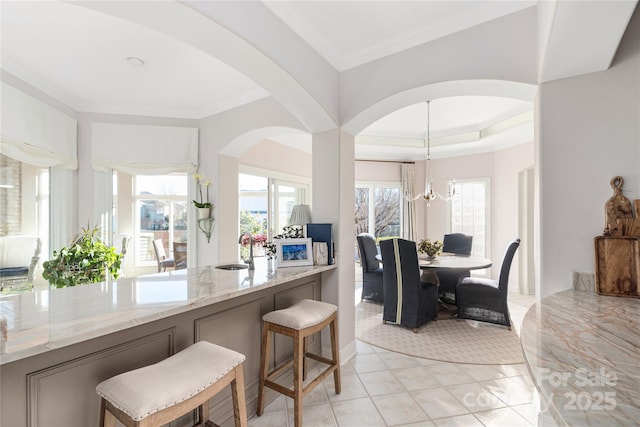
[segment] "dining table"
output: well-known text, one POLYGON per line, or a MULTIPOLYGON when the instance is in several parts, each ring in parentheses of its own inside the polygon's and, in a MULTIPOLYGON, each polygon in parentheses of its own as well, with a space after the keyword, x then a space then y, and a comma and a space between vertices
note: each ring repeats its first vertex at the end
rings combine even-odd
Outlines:
POLYGON ((492 261, 486 258, 472 255, 462 255, 450 253, 444 253, 432 259, 423 258, 421 255, 419 258, 419 266, 422 271, 421 280, 423 282, 434 283, 439 286, 439 279, 437 273, 437 269, 447 269, 474 270, 488 268, 492 266, 492 261))

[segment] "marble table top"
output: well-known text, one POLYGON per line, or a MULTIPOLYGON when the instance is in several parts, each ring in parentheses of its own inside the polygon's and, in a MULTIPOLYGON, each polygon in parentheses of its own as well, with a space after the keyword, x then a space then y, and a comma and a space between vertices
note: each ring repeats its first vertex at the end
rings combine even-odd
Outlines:
POLYGON ((0 297, 0 318, 6 318, 6 340, 1 347, 5 354, 0 354, 0 365, 17 360, 163 318, 226 300, 336 268, 336 265, 322 266, 303 266, 278 268, 271 272, 267 271, 266 261, 256 260, 256 270, 222 270, 210 266, 178 270, 130 278, 122 278, 108 282, 89 284, 71 288, 49 289, 8 296, 0 297))
POLYGON ((488 268, 492 266, 492 261, 486 258, 475 256, 459 255, 447 253, 443 253, 434 259, 419 258, 419 265, 421 269, 430 268, 453 269, 466 269, 471 270, 488 268))
POLYGON ((579 291, 567 290, 548 296, 532 306, 525 315, 521 331, 521 339, 527 365, 538 390, 540 399, 539 405, 542 412, 548 411, 560 426, 630 426, 640 424, 640 299, 604 296, 579 291))

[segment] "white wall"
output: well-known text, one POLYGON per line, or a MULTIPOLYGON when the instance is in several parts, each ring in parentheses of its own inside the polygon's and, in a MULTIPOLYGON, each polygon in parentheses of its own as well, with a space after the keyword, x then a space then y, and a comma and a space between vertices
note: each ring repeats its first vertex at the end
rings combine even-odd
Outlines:
POLYGON ((340 121, 343 125, 374 104, 395 95, 439 82, 462 81, 477 79, 486 80, 488 85, 494 80, 535 84, 537 71, 536 60, 536 8, 530 8, 471 28, 360 66, 344 71, 340 75, 340 121))
POLYGON ((625 179, 623 194, 630 199, 640 199, 640 8, 637 8, 610 69, 606 71, 545 83, 540 86, 539 101, 539 166, 540 216, 539 221, 541 278, 537 286, 537 295, 545 296, 571 286, 573 271, 594 272, 593 236, 601 234, 604 227, 604 205, 613 192, 608 183, 613 176, 620 175, 625 179))
MULTIPOLYGON (((490 244, 486 255, 494 261, 492 276, 497 278, 504 251, 513 238, 518 237, 519 218, 518 205, 518 173, 534 166, 534 143, 530 142, 490 153, 431 160, 432 174, 435 189, 443 195, 447 193, 449 180, 455 179, 460 180, 467 179, 490 178, 490 244)), ((442 239, 443 235, 449 232, 447 202, 437 199, 428 206, 421 199, 417 201, 418 217, 424 219, 418 225, 418 234, 419 238, 442 239)), ((401 182, 400 163, 390 162, 356 161, 355 176, 356 181, 391 182, 401 182)), ((416 162, 417 184, 416 192, 421 193, 424 189, 424 174, 426 162, 416 162)), ((510 280, 518 280, 517 260, 513 265, 510 280)), ((515 285, 511 289, 518 289, 515 285)))
POLYGON ((260 168, 311 179, 312 175, 312 154, 308 153, 283 144, 268 140, 262 140, 254 145, 242 154, 239 159, 239 164, 260 168))
MULTIPOLYGON (((533 141, 490 153, 431 160, 434 188, 443 195, 447 195, 448 181, 454 179, 459 180, 488 178, 490 182, 490 243, 486 256, 493 260, 492 277, 497 278, 500 268, 502 257, 509 242, 518 236, 518 175, 521 171, 534 165, 533 141)), ((443 235, 449 232, 447 203, 437 198, 425 210, 425 232, 421 237, 433 239, 441 239, 443 235)), ((517 280, 518 269, 517 261, 512 265, 511 280, 517 280)))
POLYGON ((391 183, 399 183, 401 180, 401 163, 397 162, 387 162, 365 161, 355 161, 355 178, 356 182, 391 183))

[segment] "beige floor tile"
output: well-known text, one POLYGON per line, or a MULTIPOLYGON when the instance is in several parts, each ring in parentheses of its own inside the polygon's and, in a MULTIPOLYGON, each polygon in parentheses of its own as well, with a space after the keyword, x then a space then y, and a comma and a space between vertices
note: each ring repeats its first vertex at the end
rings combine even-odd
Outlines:
POLYGON ((428 389, 442 386, 435 378, 431 370, 424 366, 418 367, 392 370, 394 375, 406 389, 408 391, 428 389))
POLYGON ((470 413, 469 412, 466 407, 460 402, 444 388, 435 388, 437 389, 421 390, 410 393, 431 419, 435 419, 470 413))
POLYGON ((356 340, 356 351, 358 355, 366 354, 375 353, 376 349, 372 346, 367 343, 364 342, 359 340, 356 340))
POLYGON ((425 358, 418 357, 414 357, 414 358, 420 366, 426 366, 443 363, 443 362, 437 360, 425 358))
POLYGON ((536 423, 535 416, 536 412, 533 403, 526 403, 528 404, 516 405, 510 407, 513 409, 526 420, 533 425, 536 423))
POLYGON ((346 401, 334 402, 332 406, 337 422, 340 427, 368 427, 387 426, 370 398, 361 398, 346 401))
POLYGON ((468 374, 459 369, 458 371, 449 373, 445 372, 439 372, 436 370, 432 370, 435 380, 442 385, 445 386, 474 383, 476 381, 468 374))
POLYGON ((341 365, 340 367, 340 371, 341 377, 347 375, 355 375, 356 373, 351 364, 349 360, 347 362, 341 365))
MULTIPOLYGON (((332 376, 325 380, 323 384, 335 421, 339 427, 392 426, 417 426, 424 427, 447 426, 481 427, 482 421, 490 425, 528 426, 532 424, 536 414, 531 403, 533 387, 525 365, 464 365, 403 355, 356 340, 357 355, 342 366, 342 392, 339 396, 334 393, 332 376)), ((509 301, 516 333, 519 329, 515 324, 519 322, 534 298, 516 296, 509 301)), ((305 400, 305 427, 307 426, 307 407, 317 412, 314 419, 323 419, 321 409, 327 405, 314 397, 310 406, 305 400)), ((270 409, 277 414, 289 398, 273 404, 270 409)), ((289 408, 288 413, 291 427, 293 410, 289 408)), ((356 302, 361 298, 356 290, 356 302)), ((333 425, 330 419, 328 425, 333 425)))
POLYGON ((511 408, 507 407, 486 411, 473 413, 486 427, 530 427, 531 424, 511 408))
POLYGON ((394 425, 413 423, 430 420, 428 416, 408 393, 398 393, 398 394, 375 396, 371 398, 381 414, 387 425, 394 425))
POLYGON ((406 390, 403 386, 390 371, 378 371, 380 372, 375 372, 359 374, 359 377, 365 388, 370 396, 385 394, 390 394, 403 392, 406 390))
POLYGON ((533 398, 532 390, 523 387, 510 378, 496 379, 498 380, 483 381, 479 384, 486 388, 508 405, 512 406, 513 405, 523 404, 531 402, 533 398))
MULTIPOLYGON (((303 406, 309 406, 323 404, 328 404, 329 402, 328 396, 326 391, 322 384, 319 384, 310 391, 303 399, 303 406)), ((294 406, 294 401, 292 398, 286 397, 287 408, 291 410, 294 406)))
POLYGON ((492 380, 502 378, 506 376, 502 370, 500 369, 500 365, 480 365, 460 364, 460 369, 472 377, 476 381, 481 381, 492 380))
POLYGON ((431 421, 423 421, 419 422, 406 424, 401 424, 393 427, 435 427, 435 424, 431 421))
POLYGON ((262 416, 254 416, 248 420, 248 427, 287 427, 287 410, 278 410, 276 411, 265 412, 262 416))
POLYGON ((341 401, 365 397, 368 397, 367 391, 357 375, 341 377, 341 393, 336 395, 332 376, 330 376, 323 384, 329 398, 330 402, 341 401))
POLYGON ((524 375, 521 375, 509 377, 512 380, 516 382, 523 387, 530 390, 533 390, 535 386, 531 378, 528 374, 524 375))
POLYGON ((356 355, 351 362, 353 368, 357 374, 369 372, 380 371, 388 369, 388 368, 378 354, 366 354, 362 355, 356 355))
POLYGON ((525 364, 512 364, 508 365, 500 365, 499 368, 505 375, 509 377, 514 376, 529 375, 525 364))
POLYGON ((438 419, 433 421, 437 427, 484 427, 482 423, 472 414, 466 414, 458 416, 438 419))
POLYGON ((505 407, 505 403, 484 387, 477 383, 476 383, 445 387, 449 392, 471 412, 485 411, 505 407))
POLYGON ((386 352, 378 354, 385 364, 389 369, 394 369, 414 367, 420 366, 419 362, 414 357, 403 354, 392 352, 386 352))
MULTIPOLYGON (((265 406, 265 412, 279 411, 286 410, 286 400, 289 399, 285 396, 280 394, 277 398, 272 401, 272 402, 265 406)), ((268 394, 269 390, 267 390, 268 394)))
MULTIPOLYGON (((332 410, 330 404, 322 404, 324 405, 304 406, 303 409, 302 423, 304 427, 338 427, 332 410)), ((294 426, 294 410, 292 409, 287 411, 288 413, 288 426, 294 426)))

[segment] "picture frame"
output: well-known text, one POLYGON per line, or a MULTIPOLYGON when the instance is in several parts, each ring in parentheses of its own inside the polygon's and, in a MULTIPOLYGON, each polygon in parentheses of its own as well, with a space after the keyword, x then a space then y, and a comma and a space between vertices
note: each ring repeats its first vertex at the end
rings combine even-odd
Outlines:
POLYGON ((275 239, 277 267, 306 266, 313 265, 313 257, 312 238, 286 238, 284 239, 275 239))

